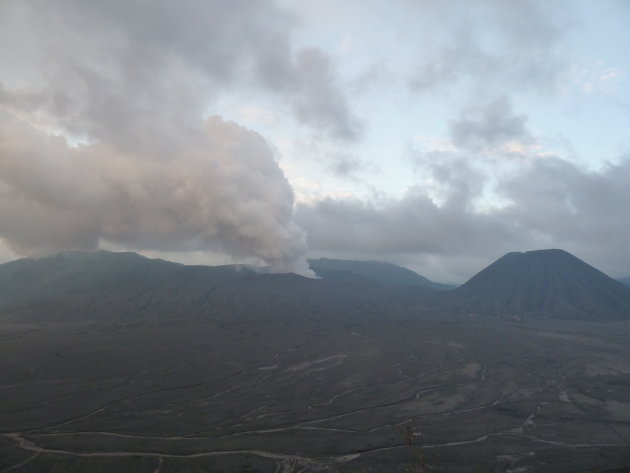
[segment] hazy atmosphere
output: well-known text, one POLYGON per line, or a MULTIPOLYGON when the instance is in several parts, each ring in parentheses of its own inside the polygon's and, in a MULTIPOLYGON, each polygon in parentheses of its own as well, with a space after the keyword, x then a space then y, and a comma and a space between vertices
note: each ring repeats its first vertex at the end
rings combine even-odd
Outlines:
POLYGON ((0 0, 0 473, 629 473, 630 463, 630 0, 0 0))
POLYGON ((630 56, 630 4, 625 1, 441 1, 423 0, 319 2, 254 0, 157 2, 121 1, 24 0, 0 2, 0 263, 24 256, 43 256, 70 249, 122 249, 188 263, 244 262, 270 265, 274 271, 311 275, 305 258, 322 256, 387 261, 405 265, 437 281, 460 283, 506 252, 561 247, 617 278, 630 276, 627 248, 630 237, 630 56))

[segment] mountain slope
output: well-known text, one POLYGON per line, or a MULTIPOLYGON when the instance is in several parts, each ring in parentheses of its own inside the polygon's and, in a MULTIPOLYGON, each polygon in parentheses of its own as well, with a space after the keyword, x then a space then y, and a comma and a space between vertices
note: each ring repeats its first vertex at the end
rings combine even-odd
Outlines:
POLYGON ((322 258, 317 259, 310 259, 309 264, 311 268, 317 275, 326 280, 347 280, 360 278, 387 286, 412 286, 438 290, 446 290, 454 288, 449 285, 434 282, 425 277, 420 275, 413 271, 403 267, 394 264, 374 261, 357 261, 322 258))
POLYGON ((183 287, 190 291, 243 277, 253 277, 256 273, 233 266, 189 266, 157 259, 150 259, 132 252, 111 252, 103 251, 89 252, 71 251, 40 259, 21 259, 0 265, 0 306, 16 305, 27 302, 64 299, 68 297, 95 294, 149 290, 156 290, 168 286, 173 290, 183 287))
POLYGON ((630 286, 630 277, 626 278, 617 279, 621 282, 621 283, 627 286, 630 286))
POLYGON ((24 259, 0 265, 0 306, 15 319, 26 321, 50 320, 65 321, 76 320, 135 323, 146 321, 162 322, 195 319, 215 320, 233 318, 247 320, 263 320, 272 316, 293 323, 293 319, 314 317, 322 320, 339 318, 351 323, 364 321, 386 312, 404 312, 406 305, 396 293, 382 286, 358 277, 343 281, 306 278, 292 274, 261 274, 239 265, 213 266, 189 266, 146 258, 134 253, 101 252, 69 252, 38 260, 24 259))
POLYGON ((460 312, 510 316, 544 317, 587 320, 621 320, 630 318, 630 289, 596 269, 563 250, 553 249, 507 254, 480 272, 463 285, 449 293, 444 304, 446 308, 460 312))

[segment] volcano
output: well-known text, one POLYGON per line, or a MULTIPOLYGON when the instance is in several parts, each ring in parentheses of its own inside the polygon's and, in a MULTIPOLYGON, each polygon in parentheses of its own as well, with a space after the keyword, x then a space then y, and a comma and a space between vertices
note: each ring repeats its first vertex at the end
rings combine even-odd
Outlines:
POLYGON ((523 317, 539 317, 599 321, 630 319, 630 289, 622 284, 564 250, 555 249, 508 253, 481 271, 464 284, 449 293, 445 307, 452 311, 476 314, 518 318, 523 317))

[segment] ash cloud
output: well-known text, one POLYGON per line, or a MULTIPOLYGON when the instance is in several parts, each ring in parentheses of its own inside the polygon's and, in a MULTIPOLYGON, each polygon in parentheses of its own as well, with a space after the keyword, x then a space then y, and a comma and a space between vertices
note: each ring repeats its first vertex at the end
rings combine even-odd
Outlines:
POLYGON ((102 239, 140 249, 178 250, 216 248, 235 256, 257 256, 276 268, 306 274, 304 233, 292 220, 293 194, 267 143, 258 134, 216 117, 202 120, 212 99, 237 87, 275 95, 300 123, 336 138, 356 140, 361 130, 339 85, 334 61, 320 50, 294 48, 291 33, 296 19, 266 0, 156 2, 124 1, 99 2, 27 0, 23 2, 3 2, 0 11, 0 53, 6 54, 8 72, 0 84, 0 220, 0 236, 21 254, 37 254, 69 248, 95 248, 102 239), (72 147, 65 138, 85 143, 72 147))
POLYGON ((156 160, 120 150, 101 143, 73 148, 62 138, 40 133, 22 120, 5 115, 0 122, 0 213, 2 220, 0 235, 17 253, 39 255, 66 248, 92 249, 97 247, 100 239, 133 248, 153 250, 199 250, 215 248, 237 257, 258 257, 272 265, 276 271, 291 271, 305 274, 309 271, 303 256, 306 250, 304 232, 292 221, 293 194, 268 145, 260 135, 214 116, 208 119, 201 130, 173 155, 156 160))

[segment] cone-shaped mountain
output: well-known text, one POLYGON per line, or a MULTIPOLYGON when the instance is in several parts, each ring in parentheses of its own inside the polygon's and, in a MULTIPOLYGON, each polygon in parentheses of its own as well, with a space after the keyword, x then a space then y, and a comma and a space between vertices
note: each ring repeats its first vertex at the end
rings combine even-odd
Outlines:
POLYGON ((508 253, 481 271, 460 287, 451 292, 446 305, 449 309, 463 312, 503 316, 522 316, 590 320, 597 321, 630 319, 630 289, 612 278, 567 252, 558 249, 508 253))

